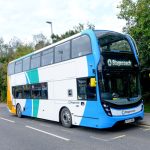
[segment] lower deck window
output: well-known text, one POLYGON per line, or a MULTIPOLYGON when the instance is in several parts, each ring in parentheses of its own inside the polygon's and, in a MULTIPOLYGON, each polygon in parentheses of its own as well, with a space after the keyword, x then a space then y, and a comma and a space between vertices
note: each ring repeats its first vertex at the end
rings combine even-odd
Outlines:
POLYGON ((96 100, 96 87, 91 87, 90 84, 90 78, 79 78, 81 79, 77 79, 77 95, 78 93, 77 97, 78 95, 78 100, 96 100))
POLYGON ((13 87, 12 88, 12 93, 14 98, 17 99, 48 99, 48 87, 47 83, 40 83, 36 84, 31 84, 25 85, 21 85, 13 87))
POLYGON ((41 98, 41 85, 39 84, 34 84, 32 85, 31 86, 31 90, 32 92, 31 97, 34 99, 41 98))
POLYGON ((13 87, 13 90, 12 88, 14 98, 18 99, 22 99, 23 97, 23 91, 22 86, 16 86, 18 87, 13 87))
POLYGON ((30 85, 24 85, 23 88, 23 98, 28 99, 32 98, 31 97, 31 92, 30 85))

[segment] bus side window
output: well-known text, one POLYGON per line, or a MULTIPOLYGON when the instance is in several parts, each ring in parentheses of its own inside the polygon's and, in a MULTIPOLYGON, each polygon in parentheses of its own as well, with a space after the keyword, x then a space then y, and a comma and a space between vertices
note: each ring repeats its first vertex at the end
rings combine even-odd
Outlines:
POLYGON ((15 63, 15 73, 19 73, 22 72, 22 60, 18 61, 15 63))
POLYGON ((47 83, 40 83, 36 84, 32 84, 31 87, 31 98, 34 99, 48 99, 48 88, 47 83))
POLYGON ((23 88, 23 98, 26 99, 30 99, 31 97, 30 85, 24 85, 23 88))
POLYGON ((11 75, 15 73, 14 71, 15 65, 14 61, 12 64, 11 62, 8 66, 8 75, 11 75))
POLYGON ((23 71, 26 71, 30 69, 30 57, 27 57, 23 59, 23 71))
POLYGON ((86 90, 87 83, 86 79, 77 79, 77 95, 78 93, 77 97, 78 95, 78 100, 86 100, 87 99, 86 90))
POLYGON ((78 100, 96 100, 96 87, 91 87, 90 82, 90 78, 79 78, 81 79, 77 79, 77 86, 78 100))
POLYGON ((14 87, 14 98, 17 99, 22 99, 23 97, 23 90, 22 86, 18 86, 14 87))
POLYGON ((41 98, 41 85, 39 84, 35 84, 31 85, 31 98, 33 99, 37 99, 41 98))
POLYGON ((31 56, 31 69, 32 69, 40 67, 40 63, 41 57, 40 55, 42 54, 38 53, 31 56))
POLYGON ((54 53, 53 48, 51 48, 42 52, 42 55, 41 60, 42 58, 41 62, 41 66, 45 66, 51 64, 55 63, 54 62, 53 57, 54 57, 54 53))
POLYGON ((12 87, 12 95, 14 99, 15 97, 15 87, 12 87))
POLYGON ((87 35, 83 35, 83 36, 76 38, 72 40, 72 58, 74 58, 90 54, 91 52, 92 54, 90 39, 87 35))
POLYGON ((70 59, 70 41, 63 43, 55 47, 55 63, 63 61, 70 59))
POLYGON ((42 99, 48 99, 48 88, 47 83, 41 83, 42 92, 41 90, 42 99))
POLYGON ((48 99, 48 84, 45 82, 43 83, 29 84, 25 85, 21 85, 13 87, 12 88, 12 94, 15 99, 48 99))

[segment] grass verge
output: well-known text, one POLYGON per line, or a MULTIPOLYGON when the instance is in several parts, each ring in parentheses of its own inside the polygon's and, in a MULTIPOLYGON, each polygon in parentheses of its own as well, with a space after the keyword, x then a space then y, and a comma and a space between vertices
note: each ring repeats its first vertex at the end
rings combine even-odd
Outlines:
POLYGON ((144 106, 144 110, 146 113, 150 113, 150 103, 145 103, 144 106))

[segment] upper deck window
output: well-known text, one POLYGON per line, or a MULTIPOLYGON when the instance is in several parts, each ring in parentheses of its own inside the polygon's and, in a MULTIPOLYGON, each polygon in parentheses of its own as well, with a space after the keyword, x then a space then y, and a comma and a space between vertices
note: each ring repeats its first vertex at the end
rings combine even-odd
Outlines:
POLYGON ((98 39, 100 48, 103 52, 131 52, 131 48, 125 36, 125 35, 119 33, 107 31, 106 33, 106 31, 101 33, 102 34, 99 34, 97 33, 101 31, 96 31, 96 35, 98 39))
POLYGON ((14 74, 14 70, 15 64, 14 61, 12 64, 11 62, 8 66, 8 74, 10 75, 14 74))
POLYGON ((17 61, 15 65, 15 73, 18 73, 22 71, 22 60, 18 61, 17 61))
POLYGON ((92 52, 91 47, 90 39, 87 35, 83 35, 83 36, 76 38, 72 40, 72 58, 83 56, 91 53, 92 52))
POLYGON ((53 48, 51 48, 42 52, 42 61, 41 59, 42 66, 46 66, 47 65, 55 63, 54 62, 53 57, 54 53, 53 52, 53 48))
POLYGON ((23 71, 26 71, 30 69, 30 57, 27 57, 23 59, 23 71))
POLYGON ((40 67, 40 53, 36 53, 38 54, 32 55, 31 60, 31 69, 37 68, 40 67))
POLYGON ((70 59, 70 41, 69 41, 67 42, 66 42, 55 47, 55 60, 56 64, 58 62, 64 61, 70 59))

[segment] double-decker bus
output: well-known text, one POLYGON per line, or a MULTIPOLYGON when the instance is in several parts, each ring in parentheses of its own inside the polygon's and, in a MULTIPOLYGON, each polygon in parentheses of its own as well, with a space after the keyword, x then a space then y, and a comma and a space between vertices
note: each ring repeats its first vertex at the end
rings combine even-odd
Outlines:
POLYGON ((66 127, 70 127, 73 125, 83 126, 97 128, 106 128, 111 127, 120 122, 129 123, 143 118, 144 114, 143 102, 141 98, 139 75, 140 66, 138 58, 138 54, 135 43, 129 35, 126 35, 112 31, 102 30, 85 30, 85 31, 70 37, 46 47, 22 57, 13 61, 8 64, 8 69, 7 104, 10 112, 15 114, 19 117, 25 116, 29 116, 60 122, 66 127))

